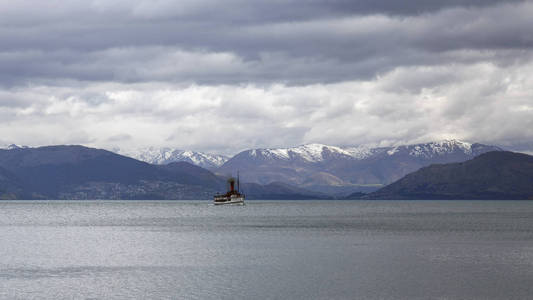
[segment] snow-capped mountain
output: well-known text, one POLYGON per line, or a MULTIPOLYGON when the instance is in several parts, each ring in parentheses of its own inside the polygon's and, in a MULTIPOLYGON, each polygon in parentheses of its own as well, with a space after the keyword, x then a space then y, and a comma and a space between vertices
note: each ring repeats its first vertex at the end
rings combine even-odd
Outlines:
POLYGON ((501 149, 493 146, 488 146, 480 144, 473 144, 466 142, 455 140, 445 140, 423 144, 405 145, 393 147, 388 147, 372 148, 364 146, 353 146, 341 147, 319 144, 308 144, 290 148, 272 148, 247 150, 238 154, 248 156, 252 159, 269 160, 282 160, 287 161, 292 160, 296 160, 308 162, 319 162, 334 158, 338 158, 342 157, 350 159, 361 160, 367 159, 374 156, 386 154, 390 156, 408 155, 414 157, 429 159, 438 157, 447 156, 452 154, 471 155, 475 156, 485 152, 501 149))
POLYGON ((309 144, 291 148, 263 149, 256 149, 245 151, 246 154, 252 157, 263 159, 295 160, 300 160, 310 162, 317 162, 325 160, 330 155, 340 155, 348 157, 353 157, 352 153, 339 147, 317 144, 309 144))
POLYGON ((185 161, 204 168, 211 169, 219 167, 229 159, 228 157, 221 155, 176 149, 165 147, 161 148, 153 147, 149 147, 131 150, 116 148, 112 149, 113 152, 153 164, 167 164, 172 162, 185 161))
POLYGON ((258 149, 246 150, 236 155, 216 170, 221 174, 233 174, 240 170, 242 180, 264 184, 276 181, 281 181, 311 189, 322 190, 331 186, 342 187, 350 187, 368 185, 381 185, 390 183, 424 166, 436 163, 444 163, 465 161, 485 152, 503 150, 497 147, 454 140, 444 140, 430 143, 387 147, 372 148, 363 146, 350 146, 342 147, 317 144, 310 144, 289 148, 258 149))
POLYGON ((467 142, 455 140, 444 140, 442 141, 432 142, 424 144, 407 145, 385 148, 380 148, 386 150, 387 155, 407 155, 422 158, 429 159, 453 155, 465 155, 473 157, 489 151, 503 150, 497 147, 485 145, 476 143, 472 144, 467 142))
POLYGON ((21 149, 30 148, 27 146, 22 145, 22 146, 14 144, 10 144, 8 145, 4 145, 0 146, 0 149, 7 150, 17 149, 21 149))

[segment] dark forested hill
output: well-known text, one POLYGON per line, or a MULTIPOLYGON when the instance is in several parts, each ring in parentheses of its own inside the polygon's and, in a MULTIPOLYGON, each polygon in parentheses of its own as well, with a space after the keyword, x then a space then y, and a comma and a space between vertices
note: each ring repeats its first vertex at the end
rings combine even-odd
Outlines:
POLYGON ((525 154, 502 151, 496 151, 483 154, 471 160, 459 163, 437 164, 426 167, 409 174, 397 181, 365 197, 372 199, 529 199, 533 199, 533 156, 525 154))
POLYGON ((206 170, 187 163, 182 163, 165 166, 156 166, 104 150, 78 146, 47 146, 47 147, 0 150, 0 167, 19 180, 15 182, 12 178, 9 184, 11 191, 17 186, 23 188, 25 195, 32 195, 31 198, 103 198, 108 199, 137 198, 176 199, 187 198, 194 198, 197 193, 210 194, 223 185, 223 180, 206 170))
POLYGON ((24 193, 23 185, 17 177, 12 173, 5 169, 0 167, 0 199, 11 199, 21 197, 24 193))

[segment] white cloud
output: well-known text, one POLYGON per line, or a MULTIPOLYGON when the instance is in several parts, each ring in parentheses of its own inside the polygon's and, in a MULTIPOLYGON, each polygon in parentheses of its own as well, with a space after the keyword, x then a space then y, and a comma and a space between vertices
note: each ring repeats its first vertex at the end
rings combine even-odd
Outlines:
POLYGON ((29 101, 6 102, 0 105, 0 112, 4 117, 0 132, 2 139, 16 143, 32 145, 68 143, 82 143, 95 147, 168 146, 230 154, 246 148, 294 145, 311 142, 349 145, 417 142, 443 138, 457 138, 513 147, 516 141, 533 140, 533 61, 527 64, 502 67, 488 63, 427 67, 401 67, 372 80, 298 86, 275 85, 199 85, 177 86, 162 83, 110 84, 87 83, 76 87, 31 86, 4 91, 1 98, 33 99, 29 101))

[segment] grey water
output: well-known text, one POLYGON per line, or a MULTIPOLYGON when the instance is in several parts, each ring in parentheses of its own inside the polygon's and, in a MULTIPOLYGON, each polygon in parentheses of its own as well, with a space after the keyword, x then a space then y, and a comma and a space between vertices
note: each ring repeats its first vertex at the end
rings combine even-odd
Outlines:
POLYGON ((213 206, 204 201, 3 201, 0 205, 0 299, 524 299, 533 297, 533 201, 249 201, 246 206, 213 206))

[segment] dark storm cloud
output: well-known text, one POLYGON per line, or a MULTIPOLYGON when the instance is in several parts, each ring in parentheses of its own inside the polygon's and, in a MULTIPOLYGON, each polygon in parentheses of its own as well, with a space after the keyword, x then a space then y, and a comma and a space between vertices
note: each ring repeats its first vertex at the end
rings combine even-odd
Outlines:
POLYGON ((86 81, 142 82, 147 81, 212 83, 274 83, 303 84, 368 78, 404 65, 440 64, 458 60, 453 51, 468 49, 479 51, 490 51, 516 49, 530 49, 533 45, 532 5, 521 1, 382 1, 224 1, 164 1, 45 1, 41 2, 27 1, 0 5, 0 69, 0 83, 6 86, 38 81, 50 83, 65 78, 86 81))

